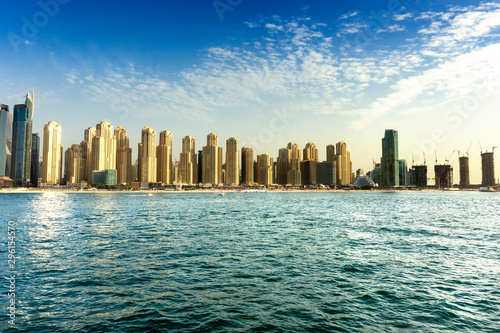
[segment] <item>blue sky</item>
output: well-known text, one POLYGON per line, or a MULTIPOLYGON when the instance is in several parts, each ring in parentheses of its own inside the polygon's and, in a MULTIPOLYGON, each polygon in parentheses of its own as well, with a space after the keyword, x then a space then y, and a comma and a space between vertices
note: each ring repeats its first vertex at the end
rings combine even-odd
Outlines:
MULTIPOLYGON (((428 164, 433 166, 435 151, 440 163, 449 158, 455 169, 455 182, 458 182, 458 150, 464 153, 471 144, 471 182, 480 182, 479 141, 483 147, 499 145, 500 65, 500 4, 496 2, 463 1, 457 2, 441 1, 277 1, 271 2, 242 0, 154 1, 138 4, 134 1, 110 1, 44 0, 40 1, 4 2, 0 5, 2 24, 0 28, 0 103, 12 106, 23 102, 26 91, 35 89, 34 131, 42 132, 44 123, 53 120, 62 125, 64 147, 82 141, 84 129, 104 120, 127 129, 135 156, 141 129, 148 124, 157 131, 170 130, 174 137, 174 157, 179 155, 182 136, 193 135, 198 150, 205 144, 208 132, 218 133, 221 147, 229 137, 237 137, 240 143, 275 157, 278 150, 292 140, 302 147, 310 140, 315 143, 324 159, 326 144, 347 141, 354 168, 371 169, 373 160, 380 161, 382 137, 386 128, 398 129, 400 139, 400 157, 421 164, 425 155, 428 164)), ((500 174, 497 157, 497 179, 500 174)))

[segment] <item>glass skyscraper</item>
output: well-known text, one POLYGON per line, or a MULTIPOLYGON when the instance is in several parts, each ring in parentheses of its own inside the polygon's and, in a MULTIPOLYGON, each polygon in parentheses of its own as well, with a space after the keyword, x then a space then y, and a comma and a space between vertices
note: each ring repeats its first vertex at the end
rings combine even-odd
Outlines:
POLYGON ((38 133, 33 133, 32 136, 32 140, 31 161, 31 165, 30 178, 31 186, 36 187, 38 186, 38 182, 40 170, 39 168, 40 164, 39 162, 40 152, 40 137, 38 133))
POLYGON ((10 171, 11 167, 11 160, 12 138, 12 116, 7 105, 0 104, 0 177, 11 177, 10 171))
POLYGON ((381 175, 380 180, 381 186, 386 187, 396 187, 400 185, 399 172, 400 172, 399 165, 398 140, 398 131, 391 129, 385 130, 385 135, 382 141, 381 175))
POLYGON ((15 105, 14 110, 12 145, 11 176, 15 186, 27 186, 30 181, 32 138, 32 123, 34 107, 34 93, 31 94, 27 92, 25 104, 21 104, 15 105))

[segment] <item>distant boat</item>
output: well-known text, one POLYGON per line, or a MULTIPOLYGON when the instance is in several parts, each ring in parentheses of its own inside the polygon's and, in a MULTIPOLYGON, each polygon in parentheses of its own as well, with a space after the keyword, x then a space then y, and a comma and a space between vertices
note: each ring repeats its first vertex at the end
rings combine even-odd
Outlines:
POLYGON ((226 194, 224 193, 219 193, 219 196, 224 196, 226 194))
POLYGON ((153 194, 151 193, 149 193, 148 196, 153 196, 153 194))
POLYGON ((481 187, 480 186, 479 191, 484 192, 496 192, 492 187, 488 186, 489 187, 481 187))

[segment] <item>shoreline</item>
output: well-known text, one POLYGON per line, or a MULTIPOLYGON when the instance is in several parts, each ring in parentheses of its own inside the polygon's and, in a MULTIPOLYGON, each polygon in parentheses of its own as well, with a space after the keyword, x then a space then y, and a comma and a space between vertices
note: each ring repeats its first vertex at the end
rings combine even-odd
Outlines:
POLYGON ((107 190, 103 189, 95 190, 81 190, 59 189, 36 189, 21 188, 17 189, 0 189, 0 194, 16 194, 20 193, 29 194, 88 194, 177 194, 188 193, 225 194, 232 193, 236 194, 259 193, 423 193, 428 192, 432 193, 441 192, 458 192, 462 193, 481 192, 495 193, 500 191, 481 191, 477 189, 462 190, 458 189, 448 189, 444 190, 440 189, 376 189, 369 190, 357 189, 316 190, 312 189, 290 190, 285 189, 281 190, 270 189, 266 190, 253 190, 217 189, 174 190, 107 190))

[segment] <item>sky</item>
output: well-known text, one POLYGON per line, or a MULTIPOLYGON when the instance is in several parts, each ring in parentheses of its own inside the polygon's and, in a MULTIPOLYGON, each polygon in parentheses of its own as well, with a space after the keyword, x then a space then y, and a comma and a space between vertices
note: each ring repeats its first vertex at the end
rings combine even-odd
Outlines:
MULTIPOLYGON (((0 103, 9 105, 22 104, 27 91, 35 90, 34 132, 43 133, 43 125, 53 120, 62 125, 62 140, 65 149, 82 141, 84 130, 102 121, 127 128, 135 157, 142 127, 150 126, 159 133, 165 130, 172 131, 174 160, 179 158, 182 137, 193 135, 198 151, 205 145, 207 133, 217 133, 222 148, 229 137, 239 138, 240 145, 254 148, 256 154, 268 154, 275 158, 279 149, 294 141, 303 148, 308 141, 316 143, 321 161, 326 158, 326 145, 342 141, 347 143, 354 169, 371 170, 381 157, 381 140, 386 129, 397 129, 399 134, 399 156, 410 164, 450 163, 454 168, 454 182, 459 183, 458 156, 470 153, 471 183, 481 183, 480 153, 500 144, 500 3, 488 1, 302 1, 218 0, 146 1, 140 4, 135 1, 28 0, 23 2, 3 1, 0 5, 0 103)), ((497 156, 495 177, 500 179, 500 161, 497 156)))

